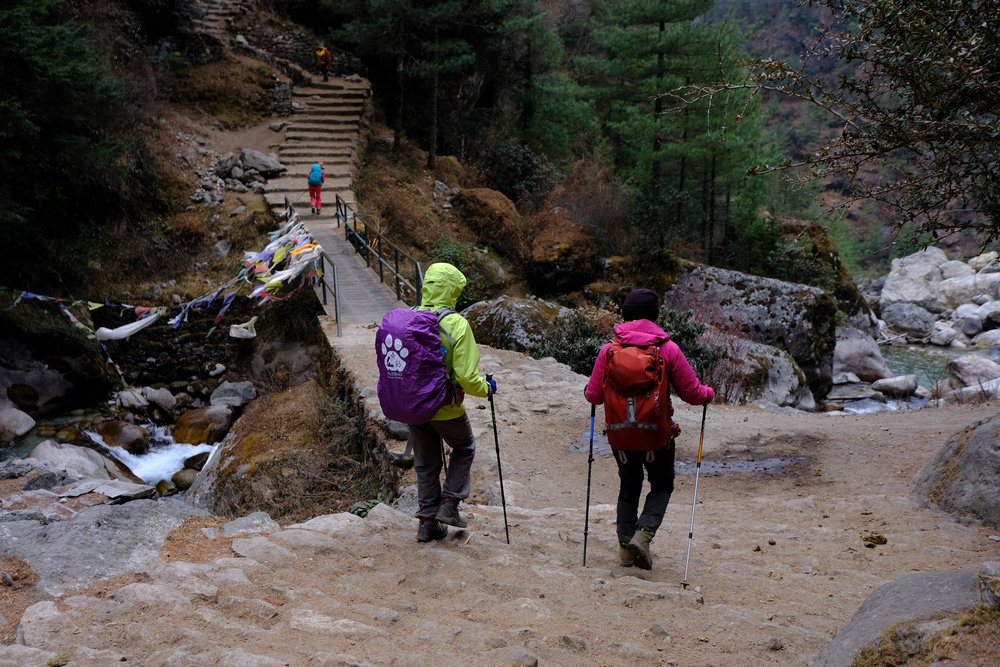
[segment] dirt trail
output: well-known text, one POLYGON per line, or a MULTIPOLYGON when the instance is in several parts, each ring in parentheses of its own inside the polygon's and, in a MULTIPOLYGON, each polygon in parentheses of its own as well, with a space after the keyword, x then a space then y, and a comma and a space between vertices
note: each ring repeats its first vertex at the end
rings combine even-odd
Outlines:
MULTIPOLYGON (((63 651, 74 664, 109 664, 123 657, 132 665, 310 665, 547 664, 808 665, 877 585, 911 572, 973 567, 1000 554, 985 528, 961 525, 941 513, 919 507, 910 495, 914 475, 950 434, 996 411, 991 405, 860 416, 777 413, 749 407, 710 407, 705 435, 705 471, 717 463, 787 457, 796 465, 779 474, 703 474, 687 591, 681 588, 694 478, 681 474, 664 524, 653 545, 654 570, 646 572, 617 565, 612 513, 617 486, 614 462, 600 454, 594 464, 587 569, 581 566, 587 457, 570 446, 587 437, 589 411, 581 396, 584 378, 553 362, 532 360, 513 352, 485 349, 481 368, 493 371, 500 384, 496 405, 511 541, 507 546, 499 505, 469 505, 470 528, 439 543, 417 544, 415 519, 381 505, 366 519, 337 514, 268 535, 208 539, 197 521, 173 537, 160 565, 82 595, 34 606, 24 617, 21 634, 29 647, 0 647, 0 664, 24 664, 63 651), (867 548, 861 536, 871 531, 886 537, 885 545, 867 548), (16 663, 3 662, 20 650, 16 663)), ((470 400, 479 445, 474 481, 475 503, 496 495, 495 455, 487 403, 470 400)), ((691 461, 696 447, 701 409, 680 405, 679 458, 691 461)), ((367 333, 359 328, 341 344, 363 364, 367 333)))

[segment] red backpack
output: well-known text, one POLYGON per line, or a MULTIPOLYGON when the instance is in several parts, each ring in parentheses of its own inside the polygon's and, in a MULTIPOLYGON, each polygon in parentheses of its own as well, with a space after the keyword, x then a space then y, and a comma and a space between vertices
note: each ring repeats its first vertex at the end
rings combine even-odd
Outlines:
POLYGON ((647 345, 626 345, 616 341, 609 346, 605 359, 603 388, 607 438, 613 448, 634 451, 647 451, 662 448, 681 431, 671 418, 673 413, 665 365, 658 343, 647 345))

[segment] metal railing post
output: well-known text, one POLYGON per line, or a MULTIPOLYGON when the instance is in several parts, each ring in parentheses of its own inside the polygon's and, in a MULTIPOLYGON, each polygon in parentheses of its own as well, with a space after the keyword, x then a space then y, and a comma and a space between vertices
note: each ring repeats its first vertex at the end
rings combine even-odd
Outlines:
MULTIPOLYGON (((327 292, 328 289, 325 277, 326 275, 326 258, 325 253, 320 255, 320 262, 321 272, 320 279, 322 291, 322 302, 325 307, 328 303, 327 292)), ((333 298, 337 298, 335 294, 333 298)))
POLYGON ((397 300, 401 300, 401 283, 399 269, 399 249, 394 247, 394 266, 395 286, 396 296, 397 300))
POLYGON ((341 329, 341 321, 339 292, 339 288, 336 265, 331 263, 332 267, 333 278, 334 288, 333 286, 334 298, 334 310, 337 332, 337 336, 341 337, 342 334, 341 329))

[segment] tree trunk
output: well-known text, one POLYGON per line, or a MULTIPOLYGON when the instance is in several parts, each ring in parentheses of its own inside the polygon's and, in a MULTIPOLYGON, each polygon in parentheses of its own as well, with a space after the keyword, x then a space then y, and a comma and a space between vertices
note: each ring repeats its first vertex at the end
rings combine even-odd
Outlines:
POLYGON ((399 149, 401 142, 401 138, 403 122, 404 68, 404 56, 402 50, 397 55, 395 82, 395 105, 393 117, 393 149, 399 149))
POLYGON ((708 263, 712 264, 713 259, 714 239, 714 231, 716 220, 716 170, 717 166, 715 149, 713 147, 711 158, 708 206, 709 204, 708 229, 708 263))
MULTIPOLYGON (((436 62, 432 74, 431 89, 430 94, 431 98, 430 123, 428 144, 427 165, 428 169, 434 169, 436 162, 436 154, 438 135, 438 101, 439 75, 436 62)), ((438 30, 435 26, 434 33, 435 55, 437 52, 438 30)))

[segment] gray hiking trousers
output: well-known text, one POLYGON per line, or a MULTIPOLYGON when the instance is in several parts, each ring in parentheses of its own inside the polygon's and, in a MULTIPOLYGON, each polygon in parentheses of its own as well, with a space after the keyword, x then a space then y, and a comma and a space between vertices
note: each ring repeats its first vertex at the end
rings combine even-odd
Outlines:
POLYGON ((414 468, 417 478, 418 511, 417 518, 423 520, 434 520, 443 497, 457 501, 468 499, 471 491, 471 469, 475 452, 475 442, 468 415, 464 414, 452 420, 430 421, 423 424, 409 426, 409 442, 414 452, 414 468), (440 480, 443 458, 442 440, 452 448, 443 487, 440 480))

